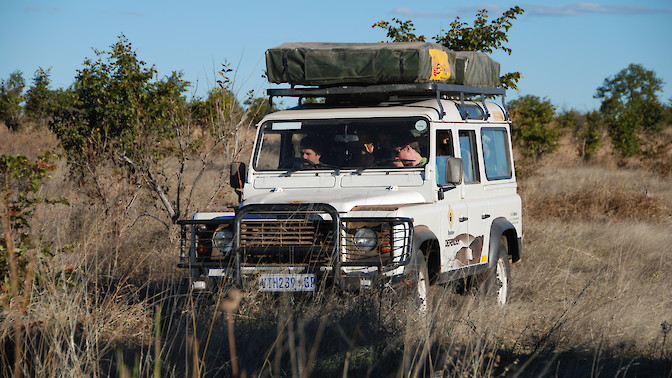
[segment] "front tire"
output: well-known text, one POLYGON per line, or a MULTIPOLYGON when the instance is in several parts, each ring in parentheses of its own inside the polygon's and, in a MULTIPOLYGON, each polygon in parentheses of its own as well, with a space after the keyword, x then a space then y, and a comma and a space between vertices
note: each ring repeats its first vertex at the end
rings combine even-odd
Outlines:
POLYGON ((430 311, 429 287, 430 283, 426 259, 421 250, 412 254, 412 256, 405 273, 405 282, 409 289, 408 296, 408 301, 409 313, 421 318, 426 318, 430 311))

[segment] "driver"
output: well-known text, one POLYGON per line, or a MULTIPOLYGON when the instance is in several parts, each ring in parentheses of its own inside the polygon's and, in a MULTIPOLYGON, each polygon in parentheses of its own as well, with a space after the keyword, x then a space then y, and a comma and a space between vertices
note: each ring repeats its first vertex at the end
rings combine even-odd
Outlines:
MULTIPOLYGON (((307 160, 315 165, 321 164, 322 149, 317 139, 313 137, 309 136, 302 139, 300 143, 301 151, 301 157, 306 160, 307 160)), ((303 165, 309 165, 306 161, 303 165)))

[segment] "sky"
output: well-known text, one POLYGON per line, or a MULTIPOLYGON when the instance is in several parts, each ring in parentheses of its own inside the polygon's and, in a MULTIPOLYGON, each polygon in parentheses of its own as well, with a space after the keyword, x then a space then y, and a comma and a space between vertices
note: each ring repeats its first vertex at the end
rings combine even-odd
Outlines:
POLYGON ((12 72, 21 71, 29 86, 37 68, 50 69, 52 89, 69 87, 86 58, 96 58, 94 50, 108 50, 121 34, 126 35, 141 59, 154 66, 162 77, 179 70, 190 83, 189 96, 203 96, 213 87, 223 63, 228 62, 234 70, 234 90, 242 99, 249 90, 254 90, 257 97, 264 96, 266 89, 279 87, 269 85, 263 77, 265 50, 287 42, 380 42, 386 40, 385 30, 371 27, 377 21, 395 18, 413 21, 418 35, 425 35, 430 42, 456 18, 471 24, 478 9, 487 9, 491 21, 516 4, 525 10, 508 32, 510 55, 500 51, 491 56, 501 64, 502 73, 516 71, 523 73, 518 91, 508 90, 507 101, 527 94, 549 99, 559 111, 572 109, 583 112, 599 108, 599 101, 592 96, 604 81, 633 63, 652 71, 665 82, 659 98, 667 104, 672 98, 672 0, 600 0, 584 2, 555 0, 514 2, 505 0, 461 1, 342 0, 338 1, 302 0, 206 0, 122 0, 108 1, 86 0, 0 0, 0 79, 6 80, 12 72))

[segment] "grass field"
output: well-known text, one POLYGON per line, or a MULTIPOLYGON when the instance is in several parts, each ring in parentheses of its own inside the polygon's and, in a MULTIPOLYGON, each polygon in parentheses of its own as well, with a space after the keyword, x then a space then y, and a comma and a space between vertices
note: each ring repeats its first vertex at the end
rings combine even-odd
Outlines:
MULTIPOLYGON (((183 295, 185 272, 177 269, 178 231, 157 217, 156 200, 111 167, 98 177, 103 191, 95 195, 69 180, 64 161, 38 193, 45 198, 65 198, 70 205, 40 205, 35 212, 32 229, 39 280, 26 295, 24 311, 14 311, 4 302, 0 316, 0 375, 11 376, 16 351, 14 333, 21 328, 21 375, 42 377, 83 376, 430 376, 469 377, 492 376, 627 376, 672 377, 672 201, 672 177, 653 172, 641 163, 616 164, 607 152, 590 165, 577 160, 570 145, 542 162, 538 170, 519 181, 523 200, 524 254, 522 260, 512 266, 513 288, 511 304, 502 309, 484 305, 478 298, 457 295, 444 288, 432 288, 434 309, 427 323, 409 319, 389 293, 373 290, 357 294, 329 291, 313 295, 265 295, 244 287, 239 297, 230 292, 193 298, 183 295), (46 246, 55 252, 52 256, 40 253, 46 246)), ((223 184, 228 163, 225 156, 210 165, 192 196, 191 210, 224 208, 235 200, 235 195, 223 184)), ((57 139, 48 131, 30 129, 13 134, 0 125, 0 153, 36 156, 39 149, 57 149, 57 139)), ((174 164, 167 160, 165 170, 170 173, 174 164)))

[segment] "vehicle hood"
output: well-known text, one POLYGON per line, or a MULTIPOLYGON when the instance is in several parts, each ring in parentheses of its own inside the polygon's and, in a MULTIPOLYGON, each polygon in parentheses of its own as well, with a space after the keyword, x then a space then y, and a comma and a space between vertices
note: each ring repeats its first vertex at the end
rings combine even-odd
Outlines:
POLYGON ((254 204, 323 203, 330 204, 340 213, 350 212, 355 206, 371 206, 388 205, 422 203, 426 201, 420 193, 412 191, 404 191, 391 189, 360 189, 352 190, 344 190, 336 192, 332 190, 325 191, 313 190, 288 190, 259 194, 247 198, 241 203, 241 207, 254 204))

